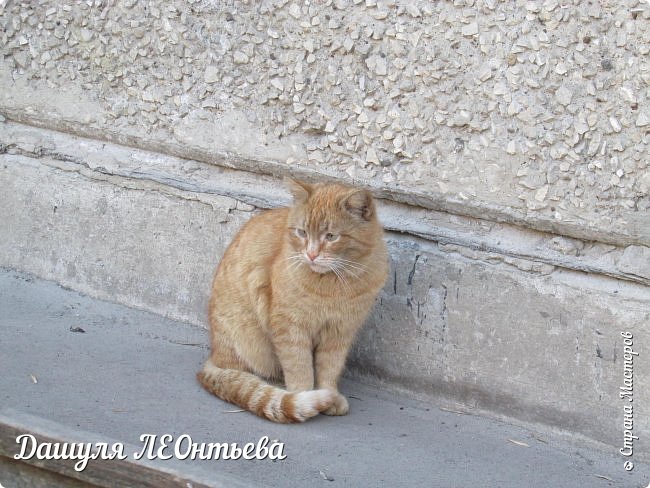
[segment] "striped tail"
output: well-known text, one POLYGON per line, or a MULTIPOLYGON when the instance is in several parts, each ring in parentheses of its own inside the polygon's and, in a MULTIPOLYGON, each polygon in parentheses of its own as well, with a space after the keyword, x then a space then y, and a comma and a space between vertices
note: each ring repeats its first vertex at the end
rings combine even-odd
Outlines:
POLYGON ((335 393, 325 389, 297 392, 290 392, 268 384, 258 377, 250 373, 233 369, 223 369, 216 366, 208 359, 201 371, 197 374, 197 378, 204 388, 218 397, 269 420, 280 423, 291 423, 302 422, 328 409, 335 401, 335 393))

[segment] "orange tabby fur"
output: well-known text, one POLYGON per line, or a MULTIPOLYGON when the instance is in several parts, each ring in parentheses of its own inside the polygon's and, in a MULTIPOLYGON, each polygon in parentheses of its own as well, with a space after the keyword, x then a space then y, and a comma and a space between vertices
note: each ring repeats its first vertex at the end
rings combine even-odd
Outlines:
POLYGON ((320 413, 331 415, 346 415, 349 403, 338 391, 337 384, 356 333, 363 323, 387 277, 388 263, 382 228, 377 218, 373 199, 368 192, 341 185, 309 184, 290 180, 289 185, 294 197, 294 207, 271 210, 254 217, 240 230, 226 251, 215 275, 209 306, 212 353, 197 376, 202 385, 217 396, 268 419, 281 423, 301 422, 320 413), (263 379, 285 383, 287 390, 267 384, 263 379))

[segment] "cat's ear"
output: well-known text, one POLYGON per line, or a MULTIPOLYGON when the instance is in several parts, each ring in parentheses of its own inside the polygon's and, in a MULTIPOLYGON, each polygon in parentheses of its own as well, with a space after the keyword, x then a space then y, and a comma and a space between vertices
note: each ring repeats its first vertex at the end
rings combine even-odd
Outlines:
POLYGON ((370 221, 375 213, 375 208, 372 195, 366 190, 355 190, 344 198, 341 203, 344 209, 351 214, 366 221, 370 221))
POLYGON ((307 201, 313 190, 312 186, 304 182, 287 177, 285 177, 284 180, 285 184, 293 196, 295 203, 303 203, 307 201))

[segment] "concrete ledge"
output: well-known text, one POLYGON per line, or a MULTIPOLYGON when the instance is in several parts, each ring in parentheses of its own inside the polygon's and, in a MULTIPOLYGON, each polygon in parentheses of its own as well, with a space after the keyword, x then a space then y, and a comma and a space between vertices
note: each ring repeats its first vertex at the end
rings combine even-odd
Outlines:
MULTIPOLYGON (((289 196, 280 180, 266 175, 224 168, 213 165, 99 141, 71 136, 67 134, 13 123, 6 123, 4 132, 0 136, 0 146, 7 154, 25 157, 45 165, 69 172, 78 173, 93 180, 104 181, 131 188, 157 188, 161 191, 174 192, 182 198, 204 201, 225 196, 259 208, 272 208, 288 204, 289 196)), ((650 247, 607 244, 612 240, 589 241, 527 229, 518 225, 501 223, 491 220, 489 214, 474 218, 403 204, 388 198, 380 201, 381 216, 386 229, 435 241, 452 248, 457 247, 492 253, 494 259, 524 259, 543 264, 614 277, 650 285, 650 268, 641 264, 650 258, 650 247), (638 253, 640 259, 633 260, 638 253)), ((248 206, 239 204, 239 209, 251 210, 248 206)))
POLYGON ((114 131, 107 127, 95 127, 91 124, 49 112, 45 115, 19 107, 1 106, 2 111, 7 118, 19 123, 48 130, 52 129, 107 143, 118 144, 137 150, 147 151, 185 160, 191 160, 219 167, 245 171, 260 175, 278 178, 292 176, 308 180, 313 179, 320 181, 347 181, 370 190, 379 198, 436 211, 477 219, 485 219, 497 223, 512 224, 523 228, 563 235, 584 240, 601 242, 618 246, 638 245, 650 246, 649 218, 643 212, 625 212, 622 219, 596 224, 592 220, 581 217, 579 213, 567 213, 563 219, 558 221, 546 216, 505 205, 456 196, 410 190, 361 179, 350 178, 345 175, 305 167, 291 166, 274 160, 243 157, 233 153, 214 150, 205 145, 193 145, 187 142, 175 142, 166 136, 132 134, 114 131))

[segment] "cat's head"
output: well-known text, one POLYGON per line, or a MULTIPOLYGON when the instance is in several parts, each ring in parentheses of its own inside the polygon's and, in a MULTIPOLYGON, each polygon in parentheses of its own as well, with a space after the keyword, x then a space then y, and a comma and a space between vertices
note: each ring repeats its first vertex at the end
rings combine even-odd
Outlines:
POLYGON ((294 253, 292 258, 301 265, 306 265, 316 273, 342 273, 354 276, 363 274, 369 264, 364 262, 364 258, 371 254, 378 241, 382 239, 382 229, 377 218, 375 206, 372 196, 368 191, 337 184, 309 184, 294 180, 286 180, 294 199, 294 205, 289 210, 287 237, 294 253))

